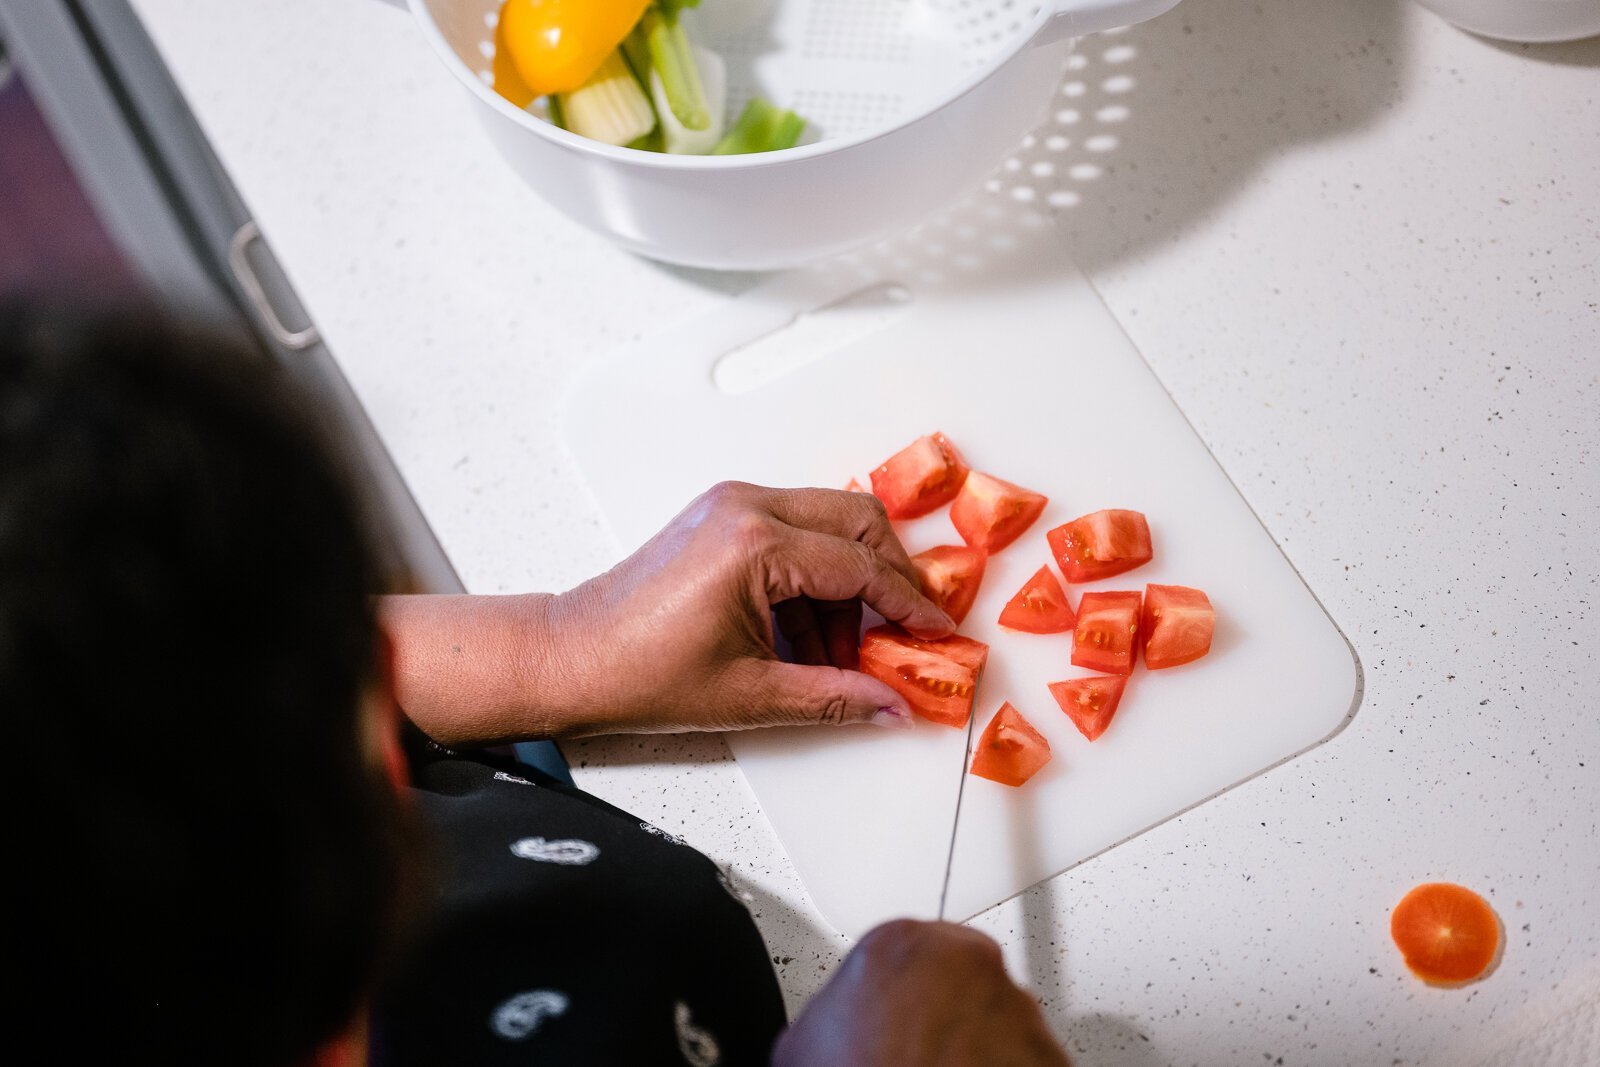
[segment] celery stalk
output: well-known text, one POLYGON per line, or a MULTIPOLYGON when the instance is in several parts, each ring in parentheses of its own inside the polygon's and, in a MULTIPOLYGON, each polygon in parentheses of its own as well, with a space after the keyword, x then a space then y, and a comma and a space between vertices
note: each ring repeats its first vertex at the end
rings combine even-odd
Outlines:
POLYGON ((693 131, 704 131, 711 125, 711 116, 690 42, 676 13, 667 14, 654 7, 646 11, 640 22, 648 48, 651 70, 660 77, 670 109, 684 128, 693 131))
POLYGON ((658 126, 649 133, 628 143, 626 147, 640 151, 661 152, 666 151, 664 133, 659 123, 658 126))
POLYGON ((619 46, 641 85, 649 85, 652 68, 649 47, 644 31, 644 21, 642 17, 619 46))
POLYGON ((779 150, 794 147, 805 127, 805 120, 791 111, 779 108, 759 96, 748 102, 733 126, 711 151, 712 155, 744 154, 779 150))
POLYGON ((651 104, 620 51, 613 51, 587 81, 577 89, 559 96, 559 105, 566 127, 575 133, 613 145, 627 145, 649 134, 656 127, 656 116, 651 104))
POLYGON ((715 52, 697 45, 692 48, 709 111, 710 121, 706 129, 697 131, 688 129, 679 122, 668 101, 663 80, 658 72, 651 70, 647 82, 659 121, 664 151, 673 154, 709 154, 725 133, 724 118, 726 107, 726 73, 724 61, 715 52))

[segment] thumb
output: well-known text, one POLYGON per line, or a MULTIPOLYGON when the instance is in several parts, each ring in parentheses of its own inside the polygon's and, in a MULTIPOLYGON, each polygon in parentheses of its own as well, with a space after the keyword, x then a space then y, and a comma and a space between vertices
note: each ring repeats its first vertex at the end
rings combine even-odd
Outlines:
POLYGON ((749 725, 832 725, 864 723, 890 727, 910 728, 913 724, 912 716, 903 698, 881 681, 856 671, 826 666, 809 666, 772 660, 761 661, 754 681, 747 691, 757 720, 749 725))

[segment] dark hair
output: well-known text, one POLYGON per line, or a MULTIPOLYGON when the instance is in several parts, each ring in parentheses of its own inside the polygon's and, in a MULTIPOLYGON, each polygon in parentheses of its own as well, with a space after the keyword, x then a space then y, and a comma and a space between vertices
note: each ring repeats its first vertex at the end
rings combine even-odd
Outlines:
POLYGON ((263 355, 149 312, 111 314, 0 308, 0 711, 5 865, 0 956, 14 979, 3 1013, 8 1046, 56 1049, 75 1062, 284 1064, 301 1060, 352 1018, 402 914, 408 870, 397 797, 364 755, 361 704, 374 673, 377 576, 360 506, 309 400, 263 355))

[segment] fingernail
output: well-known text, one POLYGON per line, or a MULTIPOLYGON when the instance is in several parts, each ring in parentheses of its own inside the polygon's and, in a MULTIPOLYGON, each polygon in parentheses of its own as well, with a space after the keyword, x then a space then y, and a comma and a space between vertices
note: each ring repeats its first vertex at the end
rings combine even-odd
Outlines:
POLYGON ((869 721, 876 726, 899 729, 908 729, 913 728, 913 721, 909 713, 901 709, 890 706, 885 706, 878 709, 869 721))

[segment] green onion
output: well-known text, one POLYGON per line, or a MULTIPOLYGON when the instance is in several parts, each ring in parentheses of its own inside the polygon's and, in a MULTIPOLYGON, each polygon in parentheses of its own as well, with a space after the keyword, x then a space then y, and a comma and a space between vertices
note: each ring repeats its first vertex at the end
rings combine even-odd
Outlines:
POLYGON ((674 17, 684 8, 694 8, 699 6, 700 0, 654 0, 653 6, 663 14, 674 17))
POLYGON ((675 12, 670 15, 653 8, 647 10, 640 23, 647 44, 651 69, 660 77, 669 106, 681 125, 688 130, 703 131, 711 126, 711 117, 690 42, 675 12))
POLYGON ((655 129, 627 144, 626 147, 637 150, 656 152, 664 152, 666 149, 663 131, 659 124, 655 129))
POLYGON ((733 127, 711 151, 712 155, 746 154, 786 149, 795 146, 805 127, 805 120, 791 111, 779 108, 759 96, 748 102, 733 127))
POLYGON ((590 78, 576 90, 560 95, 559 104, 567 128, 583 136, 612 145, 626 145, 648 135, 657 125, 655 113, 648 99, 620 51, 613 51, 590 78))
POLYGON ((724 62, 713 51, 695 45, 693 51, 711 120, 706 129, 697 131, 688 129, 679 122, 668 101, 663 81, 658 72, 651 71, 648 86, 663 136, 663 151, 674 154, 709 154, 725 133, 726 91, 726 75, 724 62))

